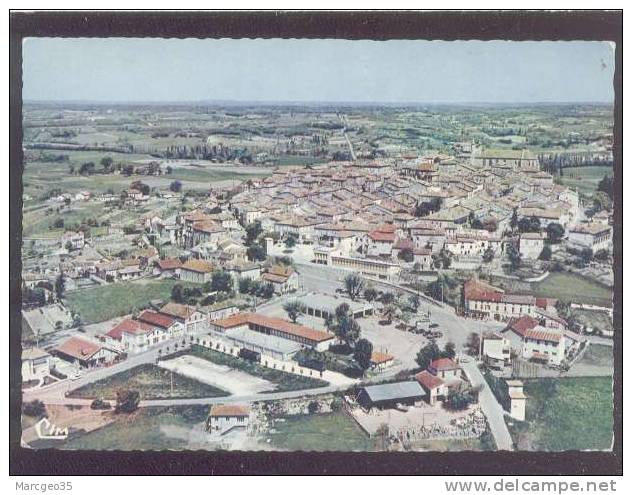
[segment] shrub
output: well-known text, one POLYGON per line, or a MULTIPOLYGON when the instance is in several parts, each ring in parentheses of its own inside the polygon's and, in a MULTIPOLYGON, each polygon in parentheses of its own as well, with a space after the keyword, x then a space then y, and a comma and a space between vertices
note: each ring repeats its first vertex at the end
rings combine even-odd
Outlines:
POLYGON ((91 403, 90 408, 94 410, 107 410, 111 408, 111 406, 108 402, 101 399, 96 399, 91 403))
POLYGON ((23 403, 22 410, 23 414, 27 416, 34 417, 42 417, 46 415, 46 405, 41 401, 36 399, 29 402, 23 403))

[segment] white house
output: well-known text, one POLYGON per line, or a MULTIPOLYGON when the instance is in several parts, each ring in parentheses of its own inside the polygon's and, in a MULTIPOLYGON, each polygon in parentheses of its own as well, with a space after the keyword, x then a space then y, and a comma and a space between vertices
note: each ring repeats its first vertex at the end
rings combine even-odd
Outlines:
POLYGON ((39 348, 31 348, 22 350, 22 382, 40 379, 50 374, 50 354, 39 348))
POLYGON ((206 431, 215 435, 223 435, 236 428, 247 428, 249 423, 250 409, 246 406, 228 404, 224 405, 212 405, 206 424, 206 431))
POLYGON ((569 243, 578 246, 591 249, 595 252, 602 250, 609 250, 612 245, 612 229, 609 225, 598 222, 594 222, 575 225, 568 230, 568 239, 569 243))
POLYGON ((544 241, 545 237, 539 233, 524 233, 520 235, 519 251, 523 258, 524 259, 536 260, 540 255, 544 247, 544 241))

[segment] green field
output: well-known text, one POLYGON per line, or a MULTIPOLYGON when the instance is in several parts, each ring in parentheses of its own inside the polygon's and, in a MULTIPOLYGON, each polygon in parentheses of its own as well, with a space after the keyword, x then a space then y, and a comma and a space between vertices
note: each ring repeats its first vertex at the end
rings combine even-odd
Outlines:
POLYGON ((270 368, 204 347, 193 344, 188 354, 222 365, 237 369, 261 378, 277 385, 273 392, 280 392, 315 388, 327 386, 329 382, 316 378, 298 375, 270 368))
POLYGON ((476 438, 452 439, 432 439, 421 441, 416 441, 413 446, 412 450, 419 451, 419 450, 428 451, 444 452, 467 451, 490 451, 495 450, 495 444, 493 438, 489 433, 488 435, 476 438))
POLYGON ((533 283, 531 287, 533 294, 539 297, 546 297, 555 298, 565 302, 592 304, 602 306, 612 306, 612 299, 613 295, 612 290, 579 275, 563 272, 554 272, 541 282, 533 283))
POLYGON ((140 391, 141 400, 149 399, 187 398, 210 397, 222 397, 230 395, 228 392, 178 374, 173 372, 173 392, 171 388, 171 375, 170 371, 151 364, 144 364, 83 386, 71 392, 69 396, 77 398, 84 398, 91 399, 96 398, 115 399, 117 390, 123 388, 140 391))
POLYGON ((614 170, 608 167, 592 166, 587 167, 583 167, 565 168, 563 174, 565 175, 555 178, 558 182, 568 187, 578 190, 578 192, 588 195, 592 195, 596 190, 598 183, 605 175, 612 176, 614 170))
POLYGON ((526 423, 510 422, 510 432, 519 449, 555 451, 570 450, 610 450, 613 434, 612 378, 608 377, 591 377, 585 378, 541 379, 525 381, 524 391, 527 396, 526 423))
POLYGON ((188 434, 192 428, 205 421, 208 414, 209 406, 179 406, 171 407, 144 408, 130 416, 124 415, 118 416, 114 422, 88 433, 72 434, 61 448, 68 450, 143 450, 186 449, 189 445, 188 434))
POLYGON ((285 421, 275 420, 273 427, 276 432, 269 434, 272 446, 280 450, 323 451, 366 451, 375 450, 374 442, 363 432, 353 419, 343 413, 330 413, 302 416, 289 416, 281 419, 285 421))
POLYGON ((172 287, 179 281, 171 280, 159 280, 155 279, 115 283, 80 290, 65 294, 65 304, 71 311, 79 314, 84 323, 94 323, 104 321, 128 314, 147 306, 150 301, 156 299, 168 300, 170 296, 172 287))

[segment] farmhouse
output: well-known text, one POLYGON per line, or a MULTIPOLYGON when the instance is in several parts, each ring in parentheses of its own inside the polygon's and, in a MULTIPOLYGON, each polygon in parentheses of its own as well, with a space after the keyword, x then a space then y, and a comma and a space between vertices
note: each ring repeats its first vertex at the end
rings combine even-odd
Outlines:
POLYGON ((250 410, 247 406, 235 405, 213 405, 208 416, 206 423, 206 431, 212 434, 223 435, 236 428, 247 428, 249 421, 250 410))
POLYGON ((524 259, 536 260, 540 255, 544 247, 544 235, 537 233, 522 233, 520 237, 519 249, 520 253, 524 259))
POLYGON ((83 338, 77 337, 71 337, 55 348, 52 353, 69 362, 75 363, 84 368, 90 368, 113 362, 118 356, 117 352, 101 345, 83 338))
POLYGON ((568 232, 568 237, 569 243, 582 247, 588 248, 596 252, 600 250, 609 250, 612 244, 612 228, 606 224, 596 222, 591 223, 579 224, 570 228, 568 232))
POLYGON ((559 366, 565 357, 565 336, 564 332, 553 329, 540 326, 539 321, 529 316, 524 316, 511 321, 503 332, 505 337, 511 342, 511 347, 523 358, 547 363, 559 366))
POLYGON ((449 358, 441 358, 432 361, 428 367, 428 372, 435 376, 440 378, 443 380, 448 380, 459 379, 461 374, 460 368, 457 363, 453 360, 449 358))
POLYGON ((266 272, 261 275, 261 279, 265 282, 271 283, 274 288, 275 294, 283 294, 294 291, 298 288, 298 275, 291 266, 286 266, 276 265, 269 268, 266 272))
POLYGON ((183 281, 185 281, 202 284, 211 280, 212 274, 214 269, 211 263, 201 260, 188 260, 180 267, 180 276, 183 281))
POLYGON ((186 305, 173 302, 169 302, 160 308, 159 312, 172 317, 184 325, 184 330, 186 334, 196 333, 201 331, 205 331, 208 327, 208 318, 202 311, 193 306, 186 305))
POLYGON ((439 400, 440 400, 447 396, 448 392, 448 388, 443 379, 433 374, 426 370, 425 370, 415 375, 415 378, 425 391, 428 402, 433 405, 439 400))

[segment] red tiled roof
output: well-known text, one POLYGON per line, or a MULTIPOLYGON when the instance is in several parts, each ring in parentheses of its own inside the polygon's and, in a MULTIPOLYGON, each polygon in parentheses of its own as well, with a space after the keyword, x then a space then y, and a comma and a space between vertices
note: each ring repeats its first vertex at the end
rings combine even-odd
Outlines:
POLYGON ((425 370, 415 375, 415 379, 426 389, 431 390, 439 387, 444 384, 444 381, 440 378, 436 376, 425 370))
POLYGON ((72 337, 56 347, 56 351, 81 360, 88 360, 102 349, 101 346, 93 342, 77 337, 72 337))
POLYGON ((210 263, 203 260, 188 260, 182 265, 182 269, 196 272, 201 273, 211 273, 213 270, 213 265, 210 263))
POLYGON ((121 340, 122 333, 137 334, 142 333, 146 333, 152 330, 152 327, 146 323, 141 322, 136 320, 128 319, 124 319, 110 330, 106 335, 115 340, 121 340))
POLYGON ((460 368, 455 361, 449 358, 442 358, 434 360, 430 363, 429 369, 430 368, 440 371, 445 371, 452 370, 460 368))
POLYGON ((531 317, 526 315, 519 318, 510 321, 508 327, 513 330, 520 335, 524 336, 527 331, 532 329, 539 325, 539 321, 531 317))
POLYGON ((213 417, 245 417, 249 416, 250 409, 246 406, 232 405, 212 405, 209 416, 213 417))
POLYGON ((213 322, 213 324, 225 328, 232 328, 246 324, 272 328, 280 332, 304 338, 316 342, 322 342, 334 338, 331 334, 289 322, 280 318, 266 316, 254 313, 238 313, 227 318, 213 322))
POLYGON ((166 314, 166 315, 174 317, 178 319, 185 320, 189 318, 197 311, 195 307, 177 303, 173 302, 169 302, 160 309, 160 313, 166 314))
POLYGON ((151 310, 146 310, 139 315, 138 320, 145 323, 161 328, 166 329, 172 326, 175 322, 174 318, 151 310))
POLYGON ((543 329, 530 329, 525 332, 524 337, 533 340, 538 340, 559 343, 561 338, 561 334, 559 333, 547 331, 543 329))
POLYGON ((181 268, 182 264, 180 260, 176 258, 168 258, 163 260, 159 260, 158 263, 159 267, 163 270, 167 270, 181 268))
POLYGON ((395 234, 391 232, 373 231, 369 232, 369 236, 372 240, 382 242, 394 242, 396 238, 395 234))
POLYGON ((372 352, 370 360, 372 364, 377 365, 390 361, 394 359, 391 355, 384 353, 376 351, 372 352))

